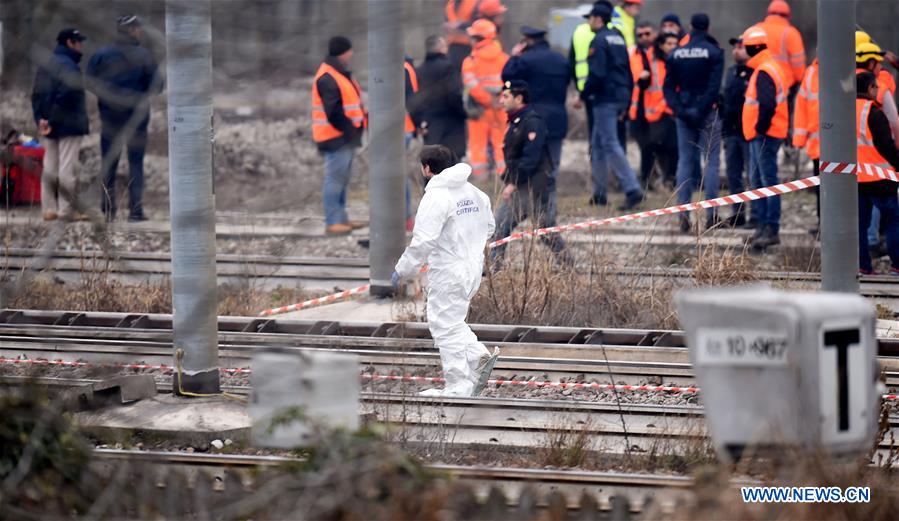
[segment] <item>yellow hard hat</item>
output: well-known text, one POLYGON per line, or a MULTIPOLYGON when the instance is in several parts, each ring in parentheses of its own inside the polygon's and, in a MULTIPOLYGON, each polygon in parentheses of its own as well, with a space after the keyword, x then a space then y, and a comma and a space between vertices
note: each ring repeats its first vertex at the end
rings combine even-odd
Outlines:
POLYGON ((864 43, 871 43, 872 39, 868 33, 864 31, 859 30, 855 32, 855 43, 856 47, 864 43))
POLYGON ((878 45, 870 42, 860 44, 856 48, 856 63, 866 63, 868 60, 873 59, 877 61, 883 61, 885 54, 878 45))

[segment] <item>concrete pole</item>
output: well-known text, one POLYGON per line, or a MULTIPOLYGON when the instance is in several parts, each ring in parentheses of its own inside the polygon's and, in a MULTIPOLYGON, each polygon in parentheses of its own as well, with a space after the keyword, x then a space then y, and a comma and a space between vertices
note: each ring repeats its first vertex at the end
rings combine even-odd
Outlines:
POLYGON ((371 294, 375 296, 392 296, 391 273, 405 246, 405 199, 404 195, 405 163, 404 136, 404 90, 403 3, 392 0, 368 0, 368 88, 370 99, 369 137, 370 174, 369 178, 370 208, 370 270, 371 294))
POLYGON ((216 393, 220 391, 217 340, 217 285, 215 255, 215 204, 212 169, 212 110, 211 0, 166 0, 166 29, 171 229, 174 346, 176 359, 181 357, 181 378, 176 371, 174 386, 176 393, 216 393))
MULTIPOLYGON (((855 101, 856 93, 854 36, 856 15, 856 2, 847 0, 818 0, 818 57, 819 61, 821 161, 855 163, 857 158, 855 101)), ((858 292, 858 215, 857 182, 855 176, 843 174, 821 174, 821 232, 822 284, 824 291, 858 292)))

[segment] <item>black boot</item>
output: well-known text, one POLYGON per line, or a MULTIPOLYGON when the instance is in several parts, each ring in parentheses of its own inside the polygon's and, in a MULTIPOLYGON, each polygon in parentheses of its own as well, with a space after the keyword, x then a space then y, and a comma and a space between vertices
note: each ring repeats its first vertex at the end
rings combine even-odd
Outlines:
POLYGON ((680 220, 680 228, 681 232, 689 234, 692 228, 691 221, 689 215, 685 214, 681 214, 679 218, 680 220))
POLYGON ((708 230, 713 228, 721 222, 718 217, 717 211, 713 210, 712 212, 708 214, 705 225, 705 229, 708 230))
POLYGON ((626 195, 626 202, 617 208, 622 211, 627 211, 632 209, 642 202, 644 198, 644 194, 638 189, 630 192, 626 195))
POLYGON ((760 236, 752 241, 751 246, 754 250, 765 251, 768 247, 780 244, 779 235, 771 226, 764 227, 760 236))

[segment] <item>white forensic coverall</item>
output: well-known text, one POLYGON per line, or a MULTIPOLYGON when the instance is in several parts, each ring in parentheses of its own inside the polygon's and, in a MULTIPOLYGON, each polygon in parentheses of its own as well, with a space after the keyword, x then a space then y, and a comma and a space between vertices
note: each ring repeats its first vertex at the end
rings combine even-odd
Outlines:
POLYGON ((444 396, 471 396, 477 382, 476 370, 481 357, 490 354, 465 322, 471 299, 479 288, 483 271, 485 245, 494 232, 495 224, 489 197, 467 181, 472 170, 468 164, 459 163, 430 178, 416 215, 412 241, 395 266, 395 270, 403 279, 415 276, 424 264, 429 264, 427 291, 427 315, 430 332, 440 353, 445 381, 444 396))

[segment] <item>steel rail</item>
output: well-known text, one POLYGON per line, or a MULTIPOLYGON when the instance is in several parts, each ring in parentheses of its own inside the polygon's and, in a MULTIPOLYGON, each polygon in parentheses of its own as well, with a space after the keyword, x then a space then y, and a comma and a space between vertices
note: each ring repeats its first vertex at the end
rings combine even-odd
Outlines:
MULTIPOLYGON (((695 405, 661 405, 538 399, 492 398, 430 398, 414 395, 362 392, 359 413, 368 421, 389 425, 388 438, 426 448, 455 447, 513 447, 523 449, 538 449, 547 445, 552 435, 585 435, 584 450, 621 454, 629 450, 639 453, 678 453, 690 449, 695 450, 707 440, 703 407, 695 405)), ((65 389, 88 385, 99 380, 43 377, 34 380, 35 384, 65 389)), ((0 385, 20 386, 29 381, 29 377, 0 377, 0 385)), ((223 390, 238 395, 249 395, 252 388, 245 386, 223 386, 223 390)), ((892 447, 889 435, 878 446, 877 452, 887 457, 892 447)), ((899 435, 899 418, 889 417, 892 433, 899 435)), ((159 391, 172 391, 169 383, 160 383, 159 391)))
MULTIPOLYGON (((217 254, 217 272, 221 283, 265 279, 269 285, 275 284, 291 286, 301 281, 305 288, 315 290, 331 290, 335 287, 347 287, 357 285, 369 279, 368 262, 362 258, 297 257, 262 255, 217 254)), ((116 252, 109 256, 101 251, 58 251, 51 254, 49 271, 62 280, 76 280, 83 272, 108 273, 120 279, 131 279, 135 282, 171 275, 170 253, 116 252)), ((626 267, 602 270, 603 275, 639 278, 660 278, 683 281, 695 279, 696 273, 692 268, 662 267, 626 267)), ((899 280, 885 275, 861 276, 860 283, 864 296, 887 297, 899 296, 899 280)), ((752 274, 757 280, 775 282, 801 282, 813 287, 820 285, 820 273, 789 271, 757 271, 752 274)), ((33 259, 43 253, 39 250, 10 248, 4 251, 5 269, 18 270, 29 266, 33 259)))

